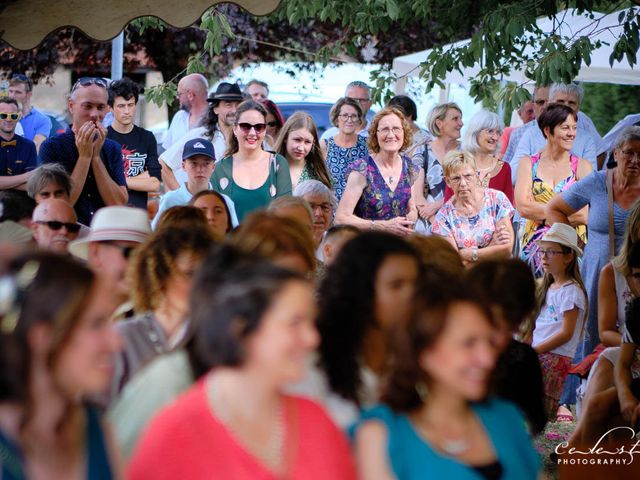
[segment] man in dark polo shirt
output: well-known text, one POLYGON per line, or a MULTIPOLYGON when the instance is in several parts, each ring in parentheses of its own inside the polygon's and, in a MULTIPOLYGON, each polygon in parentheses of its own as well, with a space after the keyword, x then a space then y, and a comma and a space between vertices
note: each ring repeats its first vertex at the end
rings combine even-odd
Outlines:
POLYGON ((17 101, 8 97, 0 97, 0 190, 15 189, 26 190, 26 183, 31 173, 37 166, 36 148, 34 143, 14 133, 20 117, 19 107, 17 101))
POLYGON ((71 176, 72 184, 70 203, 74 206, 80 223, 89 225, 94 214, 101 207, 115 205, 126 205, 128 198, 120 145, 107 137, 107 132, 101 123, 108 110, 107 82, 101 78, 85 77, 78 80, 71 90, 68 107, 72 117, 72 126, 64 133, 47 139, 40 148, 39 157, 40 164, 53 163, 61 163, 71 176))
POLYGON ((135 115, 140 91, 139 86, 127 77, 109 84, 109 104, 112 110, 114 117, 113 123, 107 129, 107 138, 114 140, 121 145, 126 180, 129 197, 127 205, 147 209, 148 192, 156 192, 160 187, 160 175, 161 169, 158 161, 157 144, 153 133, 134 124, 135 115))

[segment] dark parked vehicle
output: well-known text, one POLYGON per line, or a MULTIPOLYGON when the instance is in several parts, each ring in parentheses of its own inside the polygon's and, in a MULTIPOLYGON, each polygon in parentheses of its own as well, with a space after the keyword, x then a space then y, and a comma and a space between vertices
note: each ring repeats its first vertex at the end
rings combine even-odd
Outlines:
POLYGON ((295 111, 304 111, 312 116, 317 127, 319 137, 328 129, 332 127, 329 117, 330 110, 333 104, 329 103, 313 102, 276 102, 286 121, 295 111))

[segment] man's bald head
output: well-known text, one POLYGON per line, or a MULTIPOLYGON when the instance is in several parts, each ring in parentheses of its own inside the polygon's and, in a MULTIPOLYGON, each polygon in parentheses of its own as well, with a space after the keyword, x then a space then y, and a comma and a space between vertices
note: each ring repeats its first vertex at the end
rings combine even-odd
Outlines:
POLYGON ((78 237, 78 231, 72 226, 77 224, 77 216, 72 206, 64 200, 57 198, 53 198, 42 201, 35 209, 32 218, 32 222, 33 236, 39 247, 57 252, 66 253, 68 243, 78 237))
POLYGON ((208 88, 208 81, 202 74, 191 74, 184 77, 178 82, 177 93, 181 109, 191 113, 192 108, 201 108, 207 104, 208 88))

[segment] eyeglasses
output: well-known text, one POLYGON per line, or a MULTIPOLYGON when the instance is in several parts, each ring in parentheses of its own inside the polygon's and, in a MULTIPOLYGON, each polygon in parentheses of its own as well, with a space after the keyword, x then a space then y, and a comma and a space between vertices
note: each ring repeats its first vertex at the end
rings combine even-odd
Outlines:
POLYGON ((404 130, 400 127, 388 127, 381 129, 377 130, 378 133, 383 135, 384 136, 388 136, 390 132, 394 134, 393 135, 397 136, 404 130))
POLYGON ((238 127, 242 130, 243 133, 247 134, 253 129, 255 130, 256 134, 259 134, 265 131, 266 127, 266 123, 260 123, 254 124, 246 123, 242 122, 244 123, 238 123, 238 127))
POLYGON ((537 253, 538 256, 542 258, 547 257, 552 258, 556 256, 557 255, 561 255, 565 254, 565 252, 556 250, 549 250, 539 249, 537 253))
POLYGON ((466 174, 464 175, 459 176, 461 175, 454 176, 449 178, 449 182, 453 185, 457 185, 461 183, 462 179, 463 180, 467 183, 471 183, 477 178, 477 174, 466 174))
POLYGON ((35 221, 36 224, 46 225, 50 230, 57 231, 65 227, 68 233, 78 233, 81 227, 79 223, 69 223, 57 221, 35 221))
POLYGON ((324 213, 331 213, 332 209, 332 208, 331 204, 327 203, 323 203, 319 204, 315 203, 309 203, 310 206, 313 212, 314 210, 319 209, 324 213))
POLYGON ((0 112, 0 120, 5 120, 9 119, 13 121, 17 121, 20 117, 20 113, 8 112, 0 112))
POLYGON ((117 249, 121 251, 122 256, 126 259, 130 259, 129 258, 132 252, 137 246, 126 246, 120 245, 111 241, 101 241, 100 244, 107 245, 117 249))
POLYGON ((271 121, 266 123, 266 125, 269 127, 276 127, 278 126, 278 122, 276 121, 271 121))
MULTIPOLYGON (((640 152, 636 151, 628 150, 621 150, 622 155, 625 159, 626 160, 640 160, 640 152)), ((3 114, 0 114, 0 118, 2 118, 1 115, 3 114)))
POLYGON ((177 98, 179 98, 183 95, 185 95, 191 92, 188 90, 186 90, 182 92, 177 92, 176 95, 177 98))
POLYGON ((354 121, 358 119, 360 117, 356 114, 340 114, 339 117, 345 121, 354 121))
POLYGON ((372 102, 370 98, 361 98, 349 97, 352 98, 354 100, 358 101, 360 104, 372 102))
POLYGON ((102 88, 107 89, 108 85, 105 79, 98 77, 80 77, 74 84, 71 90, 73 93, 79 86, 86 87, 92 85, 96 85, 102 88))
POLYGON ((535 102, 534 103, 539 106, 542 106, 546 104, 547 102, 547 100, 542 99, 538 99, 533 101, 535 102))
POLYGON ((498 136, 498 138, 501 134, 501 131, 498 129, 482 129, 481 131, 490 136, 498 136))

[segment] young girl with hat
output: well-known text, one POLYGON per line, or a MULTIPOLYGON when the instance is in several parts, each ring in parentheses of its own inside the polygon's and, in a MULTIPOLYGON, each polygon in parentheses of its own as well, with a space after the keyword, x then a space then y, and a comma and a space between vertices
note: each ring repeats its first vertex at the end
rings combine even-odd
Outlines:
POLYGON ((549 416, 556 414, 567 374, 579 342, 587 309, 587 294, 578 268, 578 256, 582 255, 575 230, 567 224, 555 223, 539 242, 538 253, 544 272, 544 276, 538 290, 539 313, 535 323, 532 346, 538 352, 542 369, 545 392, 545 407, 549 416))

